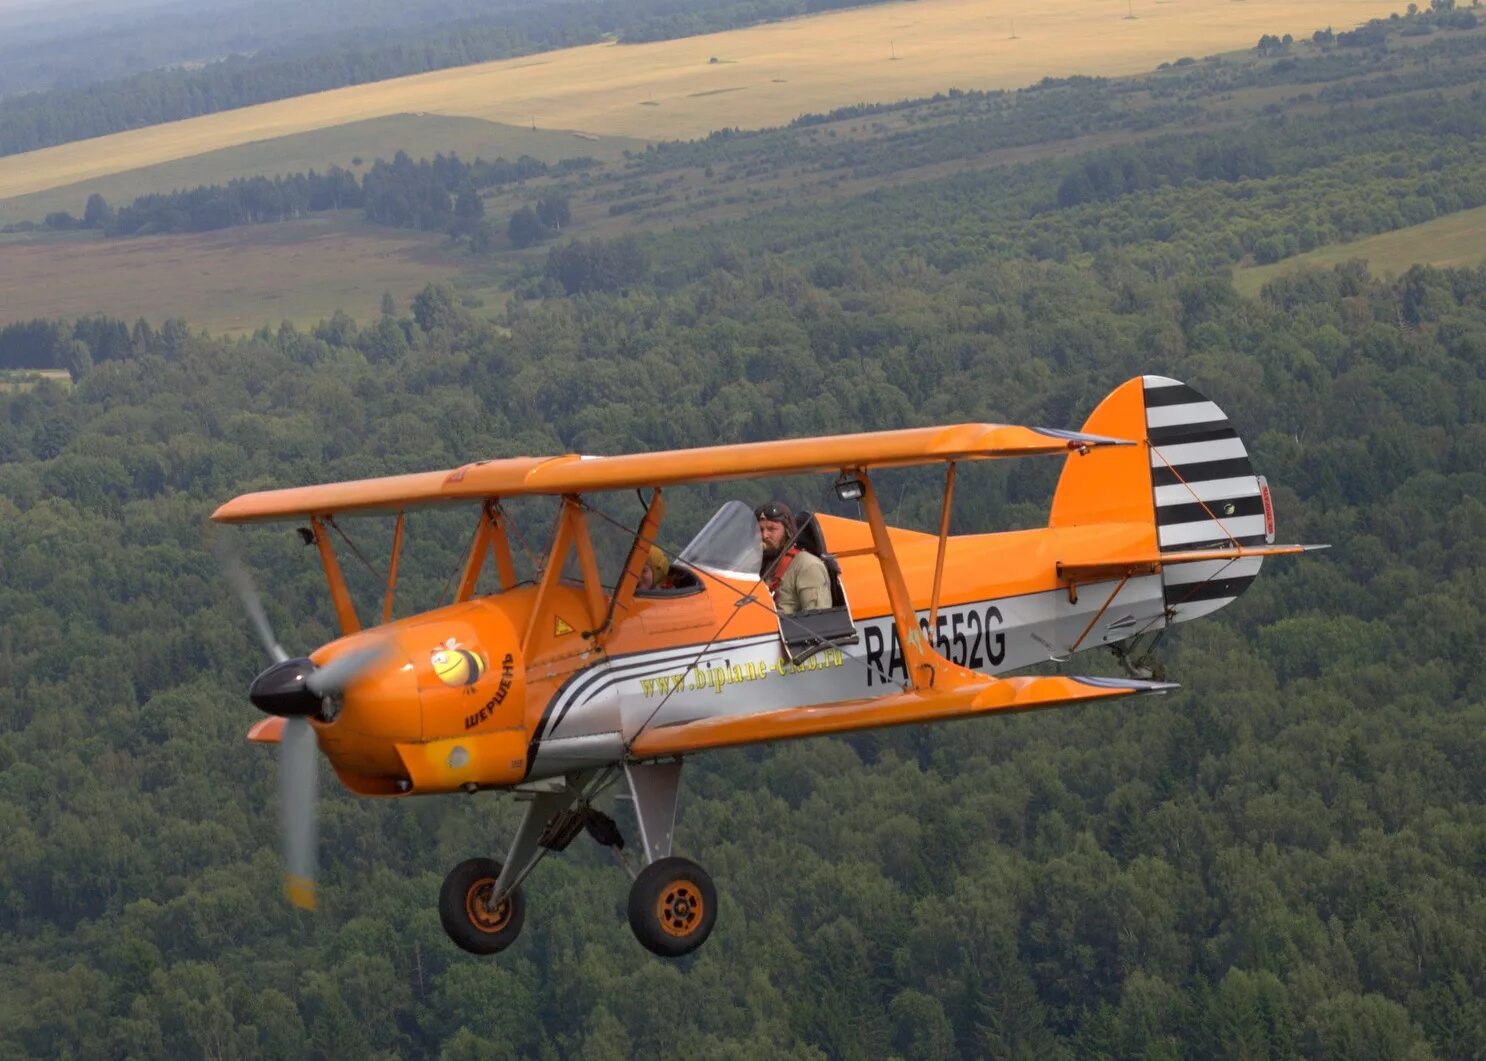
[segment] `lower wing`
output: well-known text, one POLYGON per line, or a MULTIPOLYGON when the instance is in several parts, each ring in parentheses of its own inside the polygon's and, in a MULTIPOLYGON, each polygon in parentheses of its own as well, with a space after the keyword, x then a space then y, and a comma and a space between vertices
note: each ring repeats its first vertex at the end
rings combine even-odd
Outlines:
POLYGON ((631 760, 658 758, 704 750, 997 713, 1056 707, 1141 694, 1164 693, 1179 688, 1176 684, 1115 678, 1046 676, 1010 678, 968 682, 940 691, 931 689, 739 716, 728 716, 673 723, 640 733, 629 746, 631 760))

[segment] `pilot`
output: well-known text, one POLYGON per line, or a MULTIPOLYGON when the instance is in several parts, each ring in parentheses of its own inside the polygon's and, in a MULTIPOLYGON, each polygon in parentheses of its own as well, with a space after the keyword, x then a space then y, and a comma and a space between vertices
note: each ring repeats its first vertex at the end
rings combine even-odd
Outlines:
POLYGON ((658 546, 651 545, 645 565, 639 572, 637 583, 637 591, 645 591, 665 586, 670 567, 668 558, 658 546))
POLYGON ((832 602, 829 574, 824 563, 820 558, 796 545, 785 547, 796 535, 796 526, 791 508, 776 499, 755 509, 763 548, 763 564, 760 577, 766 581, 775 600, 777 613, 786 614, 829 608, 832 602))

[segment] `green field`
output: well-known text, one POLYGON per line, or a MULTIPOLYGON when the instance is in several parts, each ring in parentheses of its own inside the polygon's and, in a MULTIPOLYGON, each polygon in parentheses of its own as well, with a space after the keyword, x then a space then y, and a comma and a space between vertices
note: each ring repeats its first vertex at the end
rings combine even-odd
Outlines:
POLYGON ((70 373, 62 369, 42 369, 40 370, 0 370, 0 393, 18 393, 34 389, 43 380, 49 380, 69 389, 72 385, 70 373))
POLYGON ((240 334, 285 320, 311 325, 339 307, 361 319, 375 316, 383 292, 390 292, 405 310, 409 298, 431 280, 452 278, 471 263, 439 234, 372 226, 360 220, 359 210, 321 214, 306 220, 235 228, 200 234, 144 237, 124 240, 37 238, 6 243, 0 256, 0 324, 40 317, 70 317, 99 312, 128 319, 178 317, 218 334, 240 334))
POLYGON ((588 156, 607 161, 621 157, 625 149, 643 149, 643 142, 620 137, 588 138, 561 131, 537 130, 479 119, 429 114, 400 114, 235 146, 172 161, 111 174, 0 201, 0 225, 40 220, 49 212, 66 210, 80 217, 88 196, 96 191, 116 207, 141 195, 222 182, 235 177, 284 174, 338 165, 362 175, 377 157, 390 159, 399 149, 416 158, 454 151, 464 159, 505 157, 512 160, 524 154, 552 164, 564 158, 588 156))
POLYGON ((1268 265, 1241 268, 1235 271, 1234 285, 1242 294, 1256 297, 1265 283, 1274 278, 1307 267, 1328 268, 1343 261, 1363 260, 1376 277, 1402 273, 1415 264, 1442 266, 1476 266, 1486 264, 1486 208, 1479 208, 1445 216, 1422 224, 1348 243, 1323 247, 1311 252, 1268 265))

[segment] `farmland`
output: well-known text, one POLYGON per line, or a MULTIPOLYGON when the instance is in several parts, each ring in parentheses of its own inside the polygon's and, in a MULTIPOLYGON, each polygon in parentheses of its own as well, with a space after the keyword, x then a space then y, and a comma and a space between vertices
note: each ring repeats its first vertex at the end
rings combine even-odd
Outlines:
POLYGON ((237 176, 301 172, 313 169, 322 172, 335 164, 361 175, 374 159, 402 150, 416 158, 454 151, 466 159, 529 156, 551 163, 580 155, 607 161, 620 157, 625 148, 642 148, 642 142, 620 138, 580 139, 571 133, 510 126, 481 119, 425 114, 399 114, 227 148, 112 174, 0 201, 0 225, 41 218, 56 210, 80 214, 88 196, 94 192, 119 205, 141 195, 222 182, 237 176))
POLYGON ((97 311, 124 318, 176 316, 219 334, 238 334, 285 320, 311 324, 338 307, 363 319, 375 315, 382 293, 390 291, 404 308, 410 295, 431 280, 454 275, 470 264, 435 235, 367 226, 348 211, 307 220, 241 228, 190 236, 159 236, 107 241, 91 239, 7 241, 0 253, 0 323, 43 316, 76 316, 97 311))
POLYGON ((1235 271, 1234 285, 1244 295, 1257 296, 1265 283, 1274 278, 1307 267, 1329 267, 1345 261, 1358 260, 1366 262, 1370 271, 1377 277, 1401 274, 1414 264, 1468 267, 1486 265, 1486 208, 1478 208, 1442 217, 1422 224, 1348 243, 1323 247, 1311 252, 1268 265, 1247 267, 1235 271))
POLYGON ((362 85, 93 139, 0 159, 0 199, 12 198, 248 144, 405 113, 471 117, 514 125, 643 139, 692 138, 724 126, 759 127, 785 123, 797 115, 861 102, 924 96, 948 88, 1012 88, 1049 76, 1123 74, 1152 69, 1161 62, 1251 46, 1264 33, 1305 35, 1328 24, 1342 29, 1403 8, 1393 0, 1245 0, 1185 0, 1181 3, 1053 0, 1026 10, 979 0, 927 0, 840 12, 697 37, 638 45, 595 45, 362 85))

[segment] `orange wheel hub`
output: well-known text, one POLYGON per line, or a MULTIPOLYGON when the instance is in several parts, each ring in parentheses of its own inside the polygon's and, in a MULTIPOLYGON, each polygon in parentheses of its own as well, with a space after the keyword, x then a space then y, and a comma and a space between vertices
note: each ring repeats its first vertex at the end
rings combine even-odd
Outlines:
POLYGON ((690 935, 701 924, 705 910, 704 902, 700 889, 690 880, 677 880, 669 884, 662 892, 657 902, 656 910, 658 923, 665 933, 674 937, 684 937, 690 935))
POLYGON ((488 908, 487 900, 493 892, 496 882, 495 878, 484 878, 473 883, 467 891, 465 904, 467 916, 471 924, 482 932, 495 933, 505 928, 511 919, 513 909, 509 895, 493 910, 488 908))

